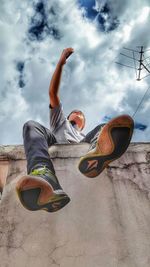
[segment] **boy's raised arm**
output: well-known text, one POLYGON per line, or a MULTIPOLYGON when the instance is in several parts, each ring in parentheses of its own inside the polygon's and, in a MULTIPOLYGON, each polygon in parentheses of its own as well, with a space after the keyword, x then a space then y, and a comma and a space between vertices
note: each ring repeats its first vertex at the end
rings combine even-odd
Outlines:
POLYGON ((49 92, 50 102, 51 108, 53 108, 58 105, 59 105, 60 101, 59 96, 59 88, 61 77, 63 65, 66 63, 66 59, 74 52, 73 48, 67 48, 65 49, 64 49, 58 62, 55 70, 52 77, 49 88, 49 92))

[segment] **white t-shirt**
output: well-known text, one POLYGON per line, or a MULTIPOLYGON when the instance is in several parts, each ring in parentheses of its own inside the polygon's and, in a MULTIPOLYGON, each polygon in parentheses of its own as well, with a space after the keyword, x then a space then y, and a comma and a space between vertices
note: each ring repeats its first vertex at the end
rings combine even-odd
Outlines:
POLYGON ((62 103, 60 101, 60 104, 52 109, 49 104, 50 111, 50 128, 55 137, 57 141, 57 143, 79 143, 85 136, 86 135, 79 131, 73 126, 72 125, 64 114, 63 109, 62 103))

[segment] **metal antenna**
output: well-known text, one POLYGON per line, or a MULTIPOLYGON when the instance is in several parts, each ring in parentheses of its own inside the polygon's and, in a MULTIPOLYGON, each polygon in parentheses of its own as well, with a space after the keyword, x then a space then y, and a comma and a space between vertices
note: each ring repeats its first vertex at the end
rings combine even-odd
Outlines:
MULTIPOLYGON (((146 57, 145 58, 144 53, 150 51, 150 49, 148 49, 144 51, 144 46, 136 47, 141 49, 140 50, 136 50, 123 47, 123 49, 127 50, 130 54, 131 52, 133 53, 129 55, 123 54, 125 53, 120 53, 122 56, 133 60, 134 65, 132 66, 127 65, 119 62, 114 62, 116 63, 123 66, 130 68, 134 68, 135 69, 136 79, 138 81, 140 81, 145 78, 149 76, 150 75, 150 71, 149 66, 150 66, 150 62, 146 61, 150 58, 150 56, 146 57), (142 77, 141 76, 142 70, 144 70, 149 73, 148 74, 142 77), (138 57, 139 54, 139 59, 138 57), (138 67, 137 65, 138 62, 138 67)), ((132 116, 133 117, 134 117, 142 103, 147 93, 150 88, 150 87, 148 87, 145 92, 140 101, 135 111, 132 116)))
POLYGON ((120 53, 120 55, 129 59, 132 59, 133 61, 133 65, 126 65, 130 63, 124 64, 125 63, 115 62, 115 63, 123 66, 126 67, 135 69, 136 79, 138 81, 139 81, 145 78, 150 75, 150 70, 149 68, 150 62, 149 62, 146 60, 150 58, 150 56, 149 56, 145 58, 144 53, 150 51, 150 49, 144 51, 144 46, 141 46, 136 48, 141 48, 138 50, 131 49, 124 47, 122 48, 127 51, 131 54, 120 53), (146 70, 149 74, 142 77, 141 78, 142 70, 146 70))

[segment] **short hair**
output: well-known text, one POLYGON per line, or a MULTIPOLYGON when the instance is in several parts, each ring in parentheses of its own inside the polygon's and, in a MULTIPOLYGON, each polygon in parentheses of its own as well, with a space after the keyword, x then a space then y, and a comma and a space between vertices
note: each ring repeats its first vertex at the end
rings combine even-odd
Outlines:
MULTIPOLYGON (((73 113, 79 112, 83 117, 84 121, 84 124, 85 126, 85 121, 86 121, 84 113, 80 110, 75 109, 74 111, 73 109, 67 117, 68 120, 69 118, 69 116, 73 113)), ((84 127, 83 125, 82 130, 83 128, 84 127)))

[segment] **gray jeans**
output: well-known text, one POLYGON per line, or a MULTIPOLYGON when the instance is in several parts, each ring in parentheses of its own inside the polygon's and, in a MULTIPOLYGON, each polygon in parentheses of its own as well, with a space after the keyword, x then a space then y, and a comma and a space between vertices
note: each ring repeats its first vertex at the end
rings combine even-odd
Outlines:
MULTIPOLYGON (((45 165, 51 170, 55 173, 54 167, 49 155, 48 150, 49 147, 54 144, 58 142, 57 141, 55 137, 51 131, 36 121, 30 120, 24 124, 23 129, 23 136, 24 146, 27 162, 27 171, 28 175, 31 171, 31 170, 38 166, 45 165)), ((91 144, 95 144, 100 130, 103 125, 105 125, 106 124, 101 124, 97 126, 86 135, 79 143, 86 142, 91 144)))

